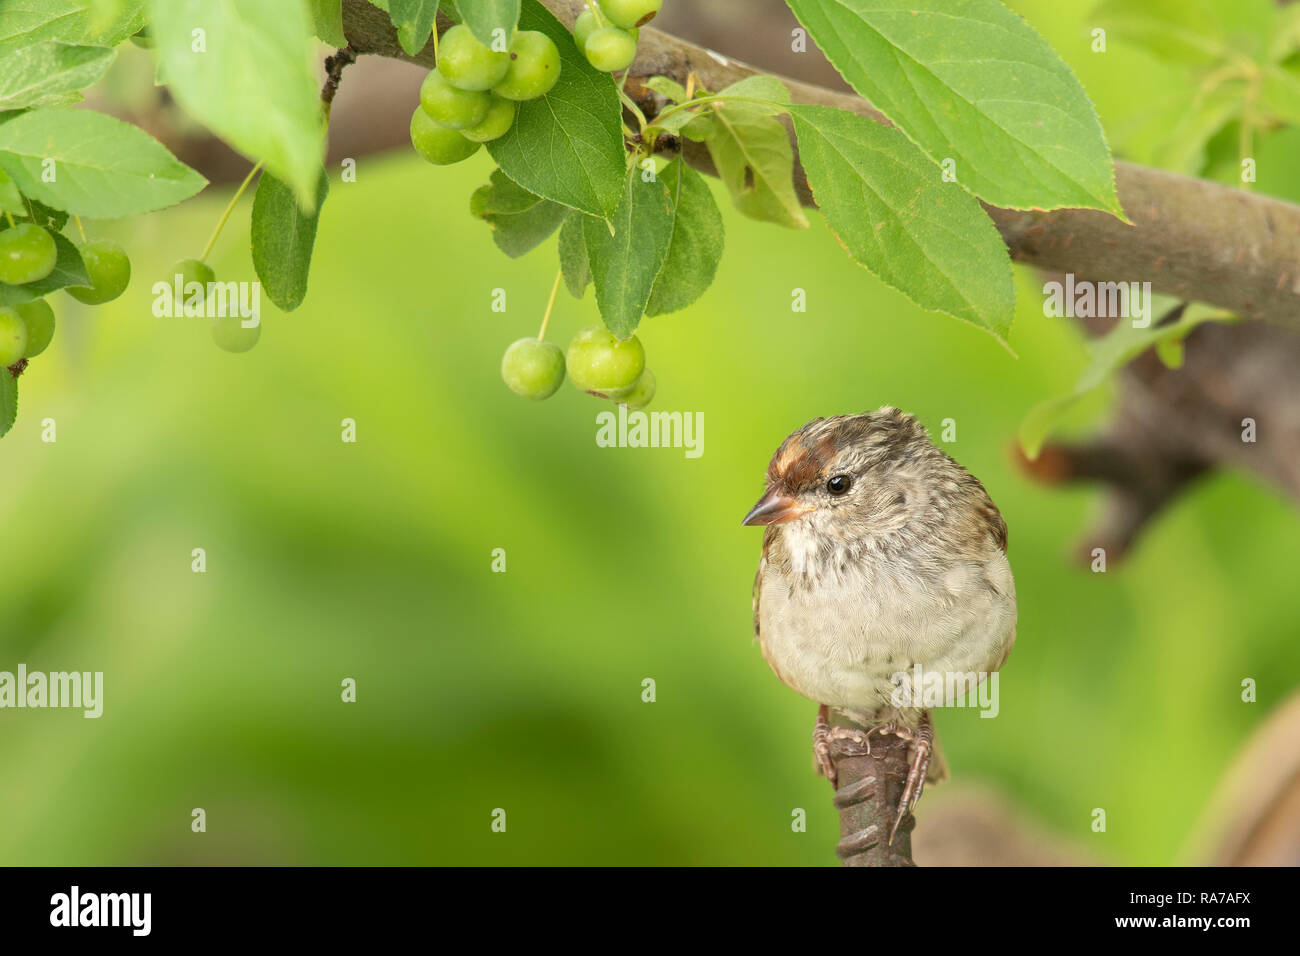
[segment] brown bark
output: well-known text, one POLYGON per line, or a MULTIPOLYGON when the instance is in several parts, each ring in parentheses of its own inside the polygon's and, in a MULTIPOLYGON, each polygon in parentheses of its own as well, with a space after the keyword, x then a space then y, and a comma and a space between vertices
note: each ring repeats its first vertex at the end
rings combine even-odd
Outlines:
MULTIPOLYGON (((1183 367, 1170 370, 1151 349, 1118 372, 1119 392, 1112 420, 1102 433, 1087 441, 1048 443, 1034 463, 1020 459, 1024 471, 1046 483, 1097 482, 1105 491, 1103 508, 1095 526, 1078 542, 1077 559, 1086 566, 1094 548, 1104 548, 1108 562, 1124 557, 1148 523, 1195 482, 1218 468, 1253 472, 1294 500, 1300 500, 1300 389, 1296 385, 1300 363, 1300 334, 1263 321, 1232 324, 1208 323, 1197 328, 1187 337, 1183 367), (1254 421, 1252 441, 1246 422, 1254 421)), ((1106 323, 1092 322, 1090 331, 1099 335, 1106 323)))
MULTIPOLYGON (((907 742, 893 735, 872 734, 869 755, 856 745, 840 740, 832 740, 831 757, 838 775, 838 784, 833 801, 839 813, 841 836, 835 851, 845 866, 855 867, 890 866, 912 866, 911 833, 916 821, 910 812, 901 822, 891 844, 890 839, 909 769, 909 748, 907 742)), ((831 710, 830 726, 867 730, 838 711, 831 710)))

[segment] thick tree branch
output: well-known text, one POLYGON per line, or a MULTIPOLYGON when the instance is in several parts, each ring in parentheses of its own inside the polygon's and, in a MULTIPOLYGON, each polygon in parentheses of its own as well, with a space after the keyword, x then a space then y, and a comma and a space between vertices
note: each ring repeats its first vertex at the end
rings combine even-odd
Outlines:
MULTIPOLYGON (((1121 162, 1115 164, 1119 196, 1133 226, 1091 210, 1021 211, 988 208, 1015 260, 1048 269, 1073 272, 1078 279, 1150 281, 1156 291, 1221 307, 1244 317, 1268 319, 1300 327, 1300 206, 1209 182, 1121 162)), ((692 71, 703 86, 714 91, 759 71, 651 28, 644 28, 628 86, 630 93, 650 95, 638 82, 658 74, 684 81, 692 71)), ((354 50, 433 66, 432 43, 414 58, 403 53, 386 14, 365 0, 343 0, 345 31, 354 50)), ((795 102, 836 106, 885 123, 884 117, 861 98, 796 81, 787 81, 795 102)), ((583 0, 542 0, 568 26, 584 8, 583 0)), ((711 173, 709 158, 698 144, 686 143, 685 154, 689 162, 711 173)), ((805 202, 812 202, 801 167, 795 181, 805 202)))
MULTIPOLYGON (((1105 548, 1108 561, 1123 557, 1149 522, 1194 482, 1217 468, 1252 471, 1294 500, 1300 501, 1300 389, 1294 387, 1300 363, 1300 334, 1268 323, 1251 321, 1234 324, 1206 323, 1187 336, 1183 367, 1170 370, 1151 349, 1126 365, 1117 375, 1120 388, 1113 419, 1101 434, 1085 443, 1049 443, 1035 462, 1020 460, 1027 473, 1046 483, 1098 482, 1106 491, 1103 510, 1095 525, 1079 543, 1077 559, 1087 566, 1094 548, 1105 548)), ((1110 323, 1092 319, 1086 326, 1094 335, 1105 331, 1110 323)))
MULTIPOLYGON (((846 740, 832 739, 831 758, 836 768, 838 783, 833 800, 840 817, 841 838, 835 851, 846 867, 912 867, 911 833, 916 823, 910 812, 901 823, 892 842, 889 838, 901 800, 910 764, 908 742, 891 734, 872 735, 869 754, 857 745, 846 740)), ((853 721, 841 712, 831 709, 830 726, 864 731, 870 729, 853 721)))

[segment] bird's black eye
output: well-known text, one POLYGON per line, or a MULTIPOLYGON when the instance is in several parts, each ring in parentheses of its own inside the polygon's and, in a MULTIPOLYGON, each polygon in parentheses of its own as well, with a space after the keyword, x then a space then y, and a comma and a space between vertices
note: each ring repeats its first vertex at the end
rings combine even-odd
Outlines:
POLYGON ((850 489, 852 482, 851 478, 846 475, 838 475, 833 477, 828 481, 827 486, 828 491, 833 495, 837 496, 844 495, 850 489))

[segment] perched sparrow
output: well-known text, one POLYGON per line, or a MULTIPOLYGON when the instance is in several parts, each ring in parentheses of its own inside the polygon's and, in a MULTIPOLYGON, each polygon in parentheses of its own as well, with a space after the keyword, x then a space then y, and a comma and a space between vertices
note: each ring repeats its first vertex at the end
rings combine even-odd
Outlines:
MULTIPOLYGON (((869 733, 893 733, 911 742, 913 756, 896 827, 921 794, 934 748, 933 727, 923 706, 897 706, 895 675, 919 665, 924 672, 986 675, 1002 667, 1014 642, 1016 619, 1015 587, 1006 554, 1007 525, 980 482, 932 443, 917 419, 890 406, 873 413, 813 420, 786 438, 768 465, 766 491, 742 523, 766 526, 753 596, 755 634, 767 663, 785 684, 820 705, 813 746, 822 772, 835 784, 829 749, 828 707, 835 707, 870 729, 865 735, 838 727, 834 733, 869 745, 869 733)), ((936 761, 931 780, 942 777, 941 761, 936 761)))

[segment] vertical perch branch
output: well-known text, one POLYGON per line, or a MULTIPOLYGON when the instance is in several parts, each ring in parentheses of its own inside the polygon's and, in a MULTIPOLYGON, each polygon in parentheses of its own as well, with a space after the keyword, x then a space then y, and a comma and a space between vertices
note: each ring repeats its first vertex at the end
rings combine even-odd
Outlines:
MULTIPOLYGON (((911 853, 911 833, 916 821, 910 812, 902 821, 891 846, 889 836, 898 811, 909 769, 909 747, 906 741, 891 734, 876 734, 871 737, 871 753, 852 741, 832 737, 830 755, 838 776, 838 785, 833 801, 839 813, 841 838, 835 850, 845 866, 862 867, 915 866, 911 853)), ((839 726, 865 732, 868 728, 854 722, 833 708, 829 713, 832 731, 839 726)))

